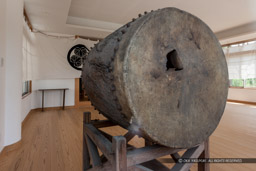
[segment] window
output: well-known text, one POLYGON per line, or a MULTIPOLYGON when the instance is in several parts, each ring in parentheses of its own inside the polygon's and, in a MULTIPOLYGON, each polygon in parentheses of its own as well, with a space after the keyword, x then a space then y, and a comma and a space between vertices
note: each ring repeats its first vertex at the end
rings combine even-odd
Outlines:
POLYGON ((256 87, 256 78, 248 78, 250 79, 246 79, 245 82, 245 87, 256 87))
POLYGON ((247 88, 256 88, 256 41, 251 41, 249 42, 241 43, 223 47, 223 50, 226 56, 228 67, 230 83, 230 87, 247 88))
POLYGON ((31 88, 32 88, 31 84, 32 86, 32 81, 25 81, 24 83, 23 81, 22 90, 22 97, 25 97, 31 93, 31 88))
POLYGON ((244 80, 242 79, 230 79, 230 85, 229 83, 230 87, 239 87, 243 88, 244 86, 244 80))

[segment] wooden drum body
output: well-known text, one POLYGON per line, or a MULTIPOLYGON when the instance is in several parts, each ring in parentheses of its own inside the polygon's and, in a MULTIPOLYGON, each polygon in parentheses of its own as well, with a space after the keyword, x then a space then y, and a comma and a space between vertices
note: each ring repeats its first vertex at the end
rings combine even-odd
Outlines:
POLYGON ((85 61, 82 74, 86 92, 94 106, 109 119, 130 130, 139 131, 147 136, 152 140, 158 143, 169 147, 178 148, 189 148, 202 142, 208 138, 216 128, 220 120, 224 110, 226 102, 228 90, 228 74, 226 61, 221 47, 217 39, 214 34, 206 24, 196 17, 188 13, 175 8, 165 8, 144 15, 120 28, 100 42, 91 50, 85 61))

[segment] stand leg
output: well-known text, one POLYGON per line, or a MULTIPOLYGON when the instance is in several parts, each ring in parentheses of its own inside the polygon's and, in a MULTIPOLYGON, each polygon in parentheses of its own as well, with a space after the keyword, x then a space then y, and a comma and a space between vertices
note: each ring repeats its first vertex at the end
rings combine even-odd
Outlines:
POLYGON ((102 164, 99 154, 97 147, 91 139, 86 135, 86 140, 89 151, 90 158, 92 162, 92 166, 94 167, 102 165, 102 164))
POLYGON ((44 90, 42 90, 42 111, 44 111, 44 90))
POLYGON ((112 148, 115 153, 113 165, 113 170, 118 171, 127 171, 127 164, 126 147, 126 139, 122 136, 114 136, 112 140, 112 148))
MULTIPOLYGON (((202 158, 209 158, 209 139, 197 146, 187 149, 185 153, 181 156, 177 153, 183 149, 175 149, 162 146, 154 143, 145 139, 145 147, 136 149, 132 149, 127 152, 127 143, 134 135, 129 132, 124 136, 116 136, 112 137, 112 145, 111 142, 111 136, 97 129, 100 128, 111 126, 113 126, 104 120, 103 125, 101 121, 91 121, 91 112, 85 112, 83 122, 83 171, 92 170, 96 171, 101 170, 125 171, 129 170, 150 171, 163 169, 164 170, 171 170, 167 168, 161 163, 154 159, 170 154, 174 160, 181 158, 202 158), (100 157, 98 149, 104 154, 100 157), (104 157, 106 161, 103 161, 104 157), (129 166, 127 169, 127 164, 129 166)), ((172 171, 189 170, 193 163, 176 163, 172 169, 172 171)), ((209 163, 198 163, 198 171, 210 171, 209 163)))
POLYGON ((90 167, 90 158, 87 144, 86 137, 85 128, 85 124, 92 122, 91 121, 91 113, 89 112, 84 112, 83 117, 83 171, 85 171, 89 169, 90 167))
MULTIPOLYGON (((204 143, 204 150, 199 157, 200 158, 209 158, 209 139, 207 139, 204 143)), ((198 171, 208 171, 210 170, 210 166, 209 163, 198 163, 198 171)))
POLYGON ((63 111, 65 108, 65 92, 66 90, 64 88, 63 93, 63 111))
POLYGON ((178 158, 179 160, 181 157, 178 153, 174 153, 172 154, 171 155, 171 156, 176 163, 178 162, 178 158))

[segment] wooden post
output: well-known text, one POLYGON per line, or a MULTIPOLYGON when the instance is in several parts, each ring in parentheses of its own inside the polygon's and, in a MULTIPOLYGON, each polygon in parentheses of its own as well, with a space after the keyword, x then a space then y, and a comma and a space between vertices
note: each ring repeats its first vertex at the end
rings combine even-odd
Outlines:
POLYGON ((178 158, 179 160, 181 157, 178 153, 174 153, 172 154, 171 155, 171 156, 176 163, 178 162, 178 158))
POLYGON ((66 89, 63 89, 63 111, 65 108, 65 93, 66 89))
MULTIPOLYGON (((208 158, 210 157, 209 152, 209 137, 204 143, 204 150, 199 157, 200 158, 208 158)), ((198 163, 198 171, 209 171, 210 169, 210 164, 208 163, 198 163)))
POLYGON ((136 135, 131 132, 129 130, 124 136, 126 139, 127 144, 128 142, 136 135))
POLYGON ((44 89, 42 92, 42 111, 44 111, 44 89))
POLYGON ((122 136, 114 136, 112 140, 112 149, 115 155, 114 157, 113 166, 113 170, 118 171, 127 171, 127 163, 126 146, 126 138, 125 138, 122 136))
POLYGON ((94 167, 102 165, 101 161, 97 147, 94 143, 87 134, 86 136, 86 140, 89 151, 90 158, 92 162, 92 166, 94 167))
POLYGON ((83 115, 83 171, 85 171, 90 168, 90 159, 87 143, 86 139, 85 124, 87 124, 91 122, 91 113, 89 112, 84 112, 83 115))

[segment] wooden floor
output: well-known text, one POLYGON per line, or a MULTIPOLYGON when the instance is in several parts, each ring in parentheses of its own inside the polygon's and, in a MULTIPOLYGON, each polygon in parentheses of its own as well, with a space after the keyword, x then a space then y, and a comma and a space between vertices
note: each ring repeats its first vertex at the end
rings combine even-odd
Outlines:
MULTIPOLYGON (((80 109, 66 109, 65 111, 59 110, 49 110, 44 112, 38 111, 33 112, 27 121, 26 121, 22 130, 22 139, 20 147, 14 150, 6 148, 0 155, 0 171, 77 171, 82 171, 82 113, 85 111, 91 111, 94 120, 96 118, 100 119, 102 118, 92 107, 88 106, 80 109)), ((210 156, 213 158, 256 158, 256 106, 252 106, 228 103, 223 117, 218 127, 210 139, 210 156)), ((239 171, 256 170, 256 164, 211 164, 210 167, 212 171, 239 171)), ((106 130, 114 135, 124 134, 126 131, 118 127, 112 127, 112 129, 106 130)), ((143 146, 144 142, 141 138, 136 137, 132 140, 132 144, 138 146, 143 146)), ((196 171, 196 165, 191 169, 196 171)))

